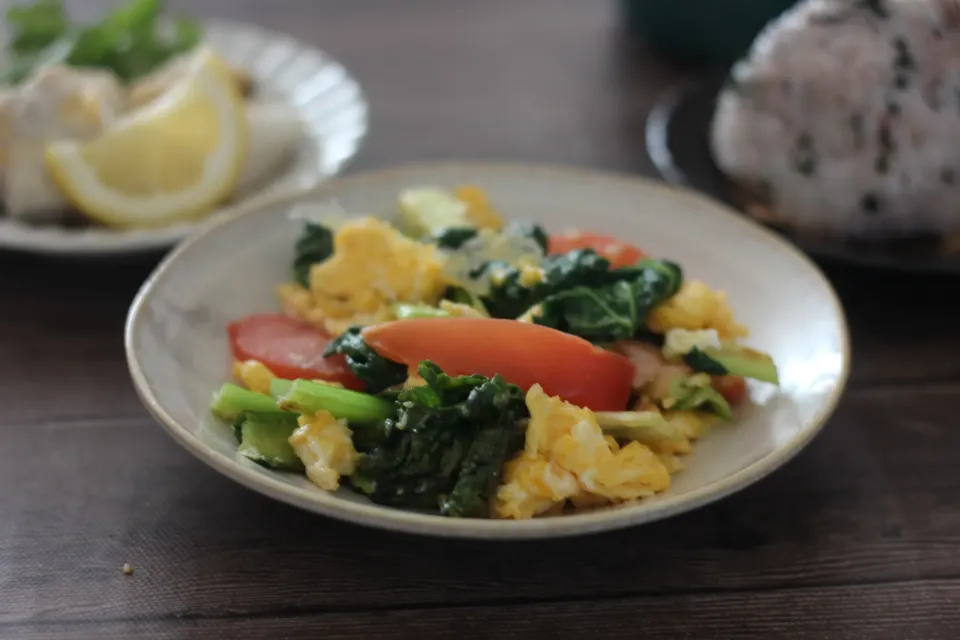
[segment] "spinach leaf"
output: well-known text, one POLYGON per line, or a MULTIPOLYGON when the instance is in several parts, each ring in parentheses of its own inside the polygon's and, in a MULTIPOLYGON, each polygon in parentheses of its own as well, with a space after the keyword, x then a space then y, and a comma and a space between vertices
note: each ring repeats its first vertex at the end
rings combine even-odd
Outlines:
POLYGON ((473 227, 448 227, 433 236, 431 240, 438 248, 448 250, 454 250, 458 249, 465 243, 478 235, 477 229, 473 227))
POLYGON ((408 374, 407 366, 387 359, 379 355, 364 342, 361 336, 362 327, 355 326, 350 328, 328 344, 324 352, 324 357, 330 357, 334 355, 344 355, 348 366, 354 374, 365 383, 365 392, 373 394, 378 393, 392 386, 403 383, 406 379, 408 374))
POLYGON ((712 375, 724 375, 729 373, 728 369, 709 356, 697 347, 693 347, 688 353, 684 355, 684 360, 687 365, 691 367, 694 371, 706 373, 712 375))
POLYGON ((332 231, 325 226, 311 222, 307 222, 295 244, 292 270, 295 281, 305 287, 309 287, 309 276, 312 265, 326 260, 334 251, 333 236, 332 231))
POLYGON ((552 293, 580 286, 598 286, 610 282, 610 263, 590 249, 583 249, 545 258, 541 265, 545 273, 542 281, 529 286, 522 284, 522 273, 519 269, 498 261, 487 262, 475 276, 489 279, 491 283, 490 291, 481 298, 491 316, 497 318, 516 318, 552 293))
POLYGON ((648 315, 655 307, 676 293, 682 280, 682 273, 679 266, 665 261, 646 260, 632 267, 610 271, 607 278, 623 278, 605 286, 592 288, 581 286, 551 294, 540 302, 541 313, 533 319, 536 323, 576 335, 593 342, 613 342, 632 338, 639 334, 646 334, 645 326, 648 315))
POLYGON ((439 505, 444 514, 454 516, 474 515, 480 512, 497 484, 504 462, 522 446, 522 430, 517 428, 517 421, 527 415, 522 390, 505 382, 500 375, 489 378, 479 375, 451 377, 433 363, 424 360, 417 370, 427 384, 401 392, 397 398, 398 418, 386 420, 387 441, 382 445, 362 456, 351 482, 376 503, 408 507, 435 508, 439 505))

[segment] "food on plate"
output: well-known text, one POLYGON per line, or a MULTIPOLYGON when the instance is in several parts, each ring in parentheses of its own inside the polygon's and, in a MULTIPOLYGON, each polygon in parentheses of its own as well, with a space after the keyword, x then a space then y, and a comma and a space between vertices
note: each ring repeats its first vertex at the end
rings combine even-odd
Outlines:
POLYGON ((960 191, 960 129, 957 125, 957 75, 960 70, 960 30, 955 3, 938 0, 804 0, 773 21, 758 36, 746 58, 733 67, 728 84, 720 94, 712 123, 711 144, 717 165, 751 196, 754 211, 792 229, 871 240, 933 234, 945 236, 960 231, 960 212, 954 204, 960 191))
POLYGON ((160 1, 131 0, 91 27, 70 25, 60 3, 43 1, 10 9, 7 17, 14 34, 10 47, 13 58, 0 99, 0 191, 5 215, 27 224, 98 224, 121 229, 163 226, 199 217, 225 202, 259 190, 294 156, 304 129, 292 105, 253 97, 250 74, 227 63, 215 50, 201 44, 201 27, 188 19, 164 20, 160 1))
POLYGON ((290 253, 290 281, 277 284, 281 312, 262 311, 233 321, 227 326, 234 376, 213 396, 212 413, 233 427, 241 457, 277 471, 303 474, 322 491, 346 486, 380 505, 437 512, 445 516, 525 519, 630 502, 667 490, 695 443, 711 425, 728 423, 749 399, 748 377, 760 384, 780 384, 773 358, 742 343, 748 330, 736 321, 725 294, 686 276, 680 266, 609 235, 570 230, 549 234, 537 224, 505 220, 485 192, 466 184, 454 190, 420 185, 399 193, 395 221, 368 216, 341 218, 329 223, 307 218, 290 253))

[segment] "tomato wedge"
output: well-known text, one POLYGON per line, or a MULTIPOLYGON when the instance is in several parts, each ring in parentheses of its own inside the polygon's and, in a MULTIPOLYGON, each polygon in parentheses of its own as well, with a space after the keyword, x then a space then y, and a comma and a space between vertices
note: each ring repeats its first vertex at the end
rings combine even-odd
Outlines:
POLYGON ((748 394, 747 384, 744 377, 732 375, 722 375, 712 377, 712 385, 727 401, 732 406, 737 406, 742 404, 747 400, 748 394))
POLYGON ((318 379, 342 383, 347 389, 362 390, 364 385, 350 370, 343 356, 323 357, 323 352, 332 337, 309 324, 281 314, 254 314, 229 324, 227 328, 233 356, 239 360, 258 360, 277 376, 286 379, 318 379))
POLYGON ((571 230, 551 235, 549 239, 549 254, 563 254, 575 249, 592 249, 600 255, 610 261, 613 268, 631 266, 648 255, 639 248, 609 235, 605 235, 586 231, 571 230))
POLYGON ((543 326, 506 319, 456 317, 452 318, 422 318, 394 321, 368 327, 362 331, 363 340, 382 357, 413 366, 424 360, 431 360, 450 375, 482 374, 486 376, 501 375, 508 381, 526 390, 538 382, 547 394, 559 397, 574 404, 599 411, 620 411, 625 409, 631 392, 634 365, 624 356, 600 348, 580 338, 543 326))

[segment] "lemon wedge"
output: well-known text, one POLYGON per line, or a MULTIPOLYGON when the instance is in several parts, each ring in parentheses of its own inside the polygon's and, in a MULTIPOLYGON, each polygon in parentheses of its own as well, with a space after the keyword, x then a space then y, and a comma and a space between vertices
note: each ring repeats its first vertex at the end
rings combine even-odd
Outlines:
POLYGON ((184 77, 166 93, 142 108, 130 113, 101 135, 91 140, 62 140, 49 143, 45 149, 46 166, 54 182, 69 202, 87 216, 106 225, 128 228, 158 227, 195 218, 207 213, 231 195, 236 187, 247 151, 248 129, 244 102, 224 63, 212 51, 196 57, 184 77))

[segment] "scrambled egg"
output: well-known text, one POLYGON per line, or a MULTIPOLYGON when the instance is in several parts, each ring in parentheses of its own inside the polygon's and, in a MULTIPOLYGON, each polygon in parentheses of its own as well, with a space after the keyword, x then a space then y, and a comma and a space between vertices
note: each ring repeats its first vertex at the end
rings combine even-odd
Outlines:
POLYGON ((345 421, 335 419, 328 411, 321 411, 313 416, 303 415, 297 420, 301 426, 294 431, 289 440, 291 446, 306 468, 306 476, 320 488, 329 491, 338 489, 340 476, 349 476, 354 472, 359 456, 352 443, 352 434, 345 421))
POLYGON ((260 393, 269 394, 271 381, 276 377, 265 365, 255 360, 248 360, 243 362, 239 361, 234 362, 233 369, 233 375, 235 379, 248 389, 260 393))
POLYGON ((503 220, 492 206, 486 193, 480 188, 468 185, 464 185, 454 190, 454 196, 467 205, 467 216, 470 222, 479 229, 490 229, 498 231, 503 227, 503 220))
POLYGON ((648 322, 648 328, 657 333, 664 333, 671 329, 701 330, 706 329, 715 329, 722 340, 743 337, 748 334, 747 329, 734 321, 733 312, 727 301, 726 294, 721 291, 714 291, 701 281, 685 281, 676 295, 657 307, 651 312, 648 322))
POLYGON ((392 306, 397 303, 419 303, 435 305, 447 284, 442 258, 433 245, 422 244, 404 236, 385 221, 370 217, 344 223, 337 231, 334 238, 334 253, 326 260, 311 268, 309 290, 294 284, 282 284, 278 292, 285 312, 323 328, 337 336, 353 324, 368 325, 392 319, 392 306))
POLYGON ((506 465, 503 484, 498 490, 495 511, 497 517, 523 519, 543 514, 570 500, 575 505, 602 505, 647 497, 670 486, 670 470, 655 452, 639 442, 632 442, 621 448, 613 438, 604 435, 592 411, 546 395, 539 385, 535 385, 527 392, 526 401, 531 416, 527 431, 524 451, 506 465))

